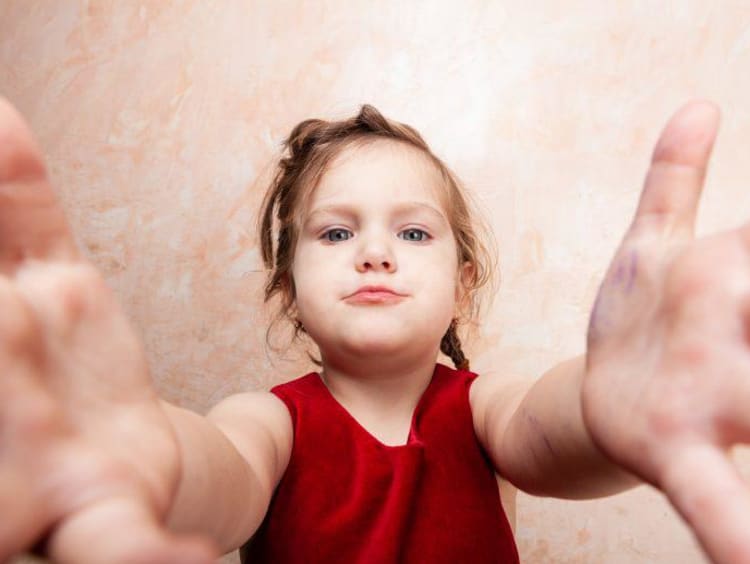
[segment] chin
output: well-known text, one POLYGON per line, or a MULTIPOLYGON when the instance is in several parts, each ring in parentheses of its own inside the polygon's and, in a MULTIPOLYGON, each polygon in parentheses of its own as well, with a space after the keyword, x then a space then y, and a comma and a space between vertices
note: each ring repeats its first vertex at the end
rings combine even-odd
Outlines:
POLYGON ((394 355, 408 348, 408 345, 403 342, 390 339, 367 339, 353 341, 349 340, 341 343, 337 349, 349 355, 354 355, 364 357, 394 355))
POLYGON ((389 356, 398 355, 411 349, 414 344, 414 338, 401 334, 389 332, 357 331, 355 327, 349 334, 332 336, 318 340, 318 346, 329 351, 335 351, 334 356, 343 355, 349 357, 370 358, 380 356, 389 356))
POLYGON ((348 356, 353 356, 363 358, 412 356, 422 350, 433 350, 435 343, 439 343, 440 337, 434 338, 426 338, 425 332, 421 332, 416 335, 412 332, 406 332, 402 326, 400 331, 395 330, 389 332, 374 334, 351 334, 334 344, 334 349, 348 356))
POLYGON ((440 341, 442 334, 433 334, 439 323, 427 323, 426 319, 418 323, 405 323, 403 319, 378 319, 373 316, 368 319, 354 319, 347 322, 344 330, 327 331, 323 326, 309 327, 310 335, 321 349, 332 352, 334 356, 342 355, 366 358, 377 356, 398 356, 424 349, 433 349, 440 341))

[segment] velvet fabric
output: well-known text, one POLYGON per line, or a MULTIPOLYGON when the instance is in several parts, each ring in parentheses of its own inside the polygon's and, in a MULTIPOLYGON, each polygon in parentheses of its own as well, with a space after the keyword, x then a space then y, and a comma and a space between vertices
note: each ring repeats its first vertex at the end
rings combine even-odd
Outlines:
POLYGON ((493 468, 474 433, 468 393, 476 374, 451 369, 439 363, 415 410, 407 443, 399 446, 386 446, 360 425, 332 395, 316 372, 272 389, 288 406, 294 425, 294 443, 290 463, 274 495, 264 522, 250 541, 240 551, 242 563, 345 563, 349 564, 412 563, 518 563, 518 555, 512 532, 501 504, 493 468))

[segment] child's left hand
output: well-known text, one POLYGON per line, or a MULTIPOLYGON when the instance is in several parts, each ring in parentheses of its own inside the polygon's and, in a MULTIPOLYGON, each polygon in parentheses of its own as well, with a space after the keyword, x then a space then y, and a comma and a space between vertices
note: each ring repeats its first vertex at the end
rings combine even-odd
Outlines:
POLYGON ((615 461, 663 491, 693 529, 712 560, 721 563, 750 562, 750 492, 727 453, 733 444, 750 442, 750 224, 703 239, 693 239, 694 222, 707 165, 718 127, 719 115, 714 105, 695 101, 681 109, 667 125, 655 149, 636 215, 610 266, 591 315, 582 402, 585 422, 594 442, 615 461))

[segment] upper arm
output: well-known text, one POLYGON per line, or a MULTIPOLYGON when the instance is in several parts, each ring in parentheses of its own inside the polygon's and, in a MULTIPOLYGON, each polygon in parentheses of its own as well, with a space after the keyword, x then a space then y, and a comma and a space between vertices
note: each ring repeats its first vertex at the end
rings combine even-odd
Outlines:
POLYGON ((509 454, 502 451, 506 439, 505 435, 513 416, 535 380, 530 378, 491 373, 479 375, 470 386, 469 397, 475 433, 478 439, 492 460, 496 470, 503 476, 502 467, 512 466, 512 461, 506 459, 509 454))
POLYGON ((554 366, 539 378, 530 379, 490 375, 477 377, 470 390, 470 400, 476 435, 491 458, 497 472, 521 489, 531 494, 580 499, 613 494, 636 483, 631 476, 626 474, 603 455, 593 442, 586 428, 581 409, 581 385, 585 368, 585 357, 579 356, 554 366))
POLYGON ((293 424, 287 407, 277 396, 268 392, 247 392, 228 397, 212 408, 206 417, 219 428, 249 465, 260 484, 263 497, 264 515, 272 495, 287 467, 291 454, 293 439, 293 424))
POLYGON ((257 530, 266 514, 276 486, 284 473, 291 454, 293 435, 291 418, 285 404, 268 392, 251 392, 232 396, 220 402, 204 417, 194 412, 162 401, 163 408, 173 427, 180 450, 182 470, 178 487, 166 521, 170 529, 182 533, 200 533, 212 537, 223 551, 230 551, 241 545, 257 530))

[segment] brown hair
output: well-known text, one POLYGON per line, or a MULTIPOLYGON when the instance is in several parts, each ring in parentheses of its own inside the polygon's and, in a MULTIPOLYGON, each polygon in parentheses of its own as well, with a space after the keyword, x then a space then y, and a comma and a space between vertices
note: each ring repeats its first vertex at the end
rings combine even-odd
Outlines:
MULTIPOLYGON (((474 321, 479 313, 481 302, 479 290, 491 280, 494 272, 492 257, 479 234, 487 228, 483 222, 476 227, 476 220, 463 189, 455 175, 430 149, 420 134, 408 125, 387 119, 371 105, 363 105, 359 113, 350 119, 335 121, 308 119, 298 124, 283 143, 283 155, 278 164, 277 170, 263 202, 258 226, 263 261, 269 272, 265 290, 265 302, 279 294, 282 300, 276 320, 287 318, 294 322, 295 337, 305 330, 293 316, 295 295, 294 282, 291 275, 292 263, 299 232, 299 219, 306 200, 320 181, 328 165, 346 147, 382 139, 404 143, 421 151, 435 166, 446 187, 447 203, 446 210, 457 245, 458 264, 470 263, 471 267, 468 277, 461 277, 464 299, 460 307, 462 321, 474 321)), ((463 352, 457 333, 458 320, 454 318, 441 342, 441 351, 452 359, 458 369, 468 369, 469 364, 463 352)))

